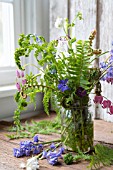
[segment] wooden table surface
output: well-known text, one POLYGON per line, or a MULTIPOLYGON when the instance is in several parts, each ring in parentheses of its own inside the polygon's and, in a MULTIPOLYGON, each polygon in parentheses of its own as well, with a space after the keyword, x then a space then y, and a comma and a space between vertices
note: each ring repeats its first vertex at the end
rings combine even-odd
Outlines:
MULTIPOLYGON (((13 156, 13 148, 19 148, 19 144, 21 140, 22 141, 29 140, 27 139, 21 139, 9 140, 9 138, 5 135, 10 133, 12 132, 8 132, 8 128, 10 127, 10 123, 1 121, 0 124, 0 170, 20 170, 20 165, 22 162, 26 163, 27 159, 31 157, 27 157, 17 158, 13 156)), ((95 141, 100 141, 111 144, 112 147, 113 141, 113 136, 111 132, 113 131, 113 123, 106 122, 101 120, 95 120, 94 123, 94 137, 95 141)), ((87 170, 87 166, 89 165, 89 162, 83 161, 79 163, 78 164, 74 163, 71 165, 67 165, 61 160, 59 160, 60 164, 56 166, 49 165, 46 159, 42 160, 39 160, 40 170, 58 170, 60 167, 60 170, 87 170)), ((58 134, 48 135, 43 135, 39 134, 40 138, 45 141, 53 140, 59 138, 59 136, 58 134)), ((40 114, 36 117, 34 117, 35 122, 36 121, 39 121, 43 119, 54 119, 52 118, 56 115, 53 114, 49 117, 48 117, 44 114, 40 114)), ((102 167, 101 170, 113 170, 113 166, 109 166, 111 167, 102 167)), ((32 139, 28 139, 30 140, 32 140, 32 139)))

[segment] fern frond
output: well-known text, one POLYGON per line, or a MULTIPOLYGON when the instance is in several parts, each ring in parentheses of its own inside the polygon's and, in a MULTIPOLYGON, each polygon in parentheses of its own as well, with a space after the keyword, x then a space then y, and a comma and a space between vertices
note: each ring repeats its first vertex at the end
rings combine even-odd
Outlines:
POLYGON ((44 109, 44 110, 49 116, 49 103, 51 96, 51 90, 47 89, 47 91, 45 91, 43 99, 44 109))
POLYGON ((76 47, 76 52, 74 56, 73 54, 73 61, 72 58, 69 62, 68 72, 69 72, 71 78, 75 83, 76 81, 76 86, 81 87, 79 86, 86 88, 89 86, 89 76, 88 71, 89 73, 90 60, 92 48, 91 47, 89 41, 85 41, 79 40, 78 42, 77 40, 76 47))
POLYGON ((90 163, 89 168, 93 168, 93 167, 97 169, 101 167, 102 166, 111 166, 109 165, 113 164, 113 149, 111 149, 106 146, 99 144, 98 143, 95 147, 95 152, 91 158, 91 162, 90 163))

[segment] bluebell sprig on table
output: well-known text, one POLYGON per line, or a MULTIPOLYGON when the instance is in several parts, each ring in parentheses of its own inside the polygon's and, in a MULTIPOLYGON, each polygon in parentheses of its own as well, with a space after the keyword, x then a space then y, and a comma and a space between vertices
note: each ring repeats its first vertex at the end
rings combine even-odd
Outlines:
POLYGON ((14 148, 13 150, 14 156, 18 158, 22 157, 27 156, 35 155, 36 160, 37 159, 41 158, 39 159, 47 159, 48 163, 52 165, 54 165, 58 164, 59 158, 61 159, 63 158, 62 155, 64 153, 64 149, 61 145, 61 142, 56 144, 54 142, 56 141, 50 142, 52 141, 46 142, 41 142, 41 144, 38 136, 39 135, 35 135, 33 138, 33 141, 31 141, 29 140, 20 142, 20 147, 18 148, 14 148), (50 146, 48 147, 45 145, 50 144, 50 146), (59 148, 56 152, 56 148, 59 147, 59 148))

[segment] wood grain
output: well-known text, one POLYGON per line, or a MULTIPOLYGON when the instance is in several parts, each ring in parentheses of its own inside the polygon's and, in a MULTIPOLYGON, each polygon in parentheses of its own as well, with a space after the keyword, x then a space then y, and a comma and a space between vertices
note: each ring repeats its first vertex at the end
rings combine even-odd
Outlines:
MULTIPOLYGON (((7 138, 6 134, 10 134, 12 132, 8 132, 9 127, 7 123, 0 122, 0 170, 20 170, 20 166, 21 162, 27 163, 26 162, 29 157, 27 157, 17 158, 13 156, 13 148, 19 148, 19 145, 20 141, 24 141, 29 140, 25 138, 23 139, 8 140, 10 139, 8 138, 7 138)), ((109 146, 109 145, 113 147, 113 142, 112 133, 111 133, 113 130, 113 124, 109 122, 106 122, 102 120, 95 120, 94 123, 94 138, 95 142, 101 142, 109 146)), ((87 170, 87 166, 89 165, 89 162, 84 161, 77 163, 79 164, 74 163, 71 165, 66 165, 61 158, 59 161, 59 165, 55 166, 49 165, 46 159, 44 160, 39 160, 40 170, 58 170, 59 168, 62 170, 87 170)), ((46 119, 49 120, 53 120, 55 116, 55 114, 51 114, 50 118, 49 116, 48 118, 47 115, 41 113, 37 116, 39 117, 35 117, 28 120, 27 121, 31 122, 31 120, 38 121, 46 119)), ((59 138, 59 134, 45 135, 43 135, 39 134, 39 137, 44 141, 48 141, 59 138)), ((100 169, 102 170, 109 170, 113 169, 113 166, 109 166, 111 167, 104 167, 100 169)), ((28 139, 30 140, 32 140, 32 139, 28 139)))

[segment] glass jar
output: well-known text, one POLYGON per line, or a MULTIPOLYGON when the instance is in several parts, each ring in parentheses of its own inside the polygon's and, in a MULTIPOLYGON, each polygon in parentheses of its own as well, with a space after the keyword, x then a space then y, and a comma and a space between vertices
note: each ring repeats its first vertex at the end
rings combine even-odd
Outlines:
POLYGON ((65 147, 70 150, 75 151, 76 151, 77 153, 78 149, 84 152, 86 152, 90 150, 93 146, 93 126, 92 115, 89 111, 88 108, 88 104, 84 105, 84 102, 80 103, 82 102, 78 100, 73 106, 74 107, 66 108, 62 108, 61 111, 61 125, 62 123, 61 130, 61 139, 65 147), (78 107, 77 104, 77 103, 79 103, 78 107))

